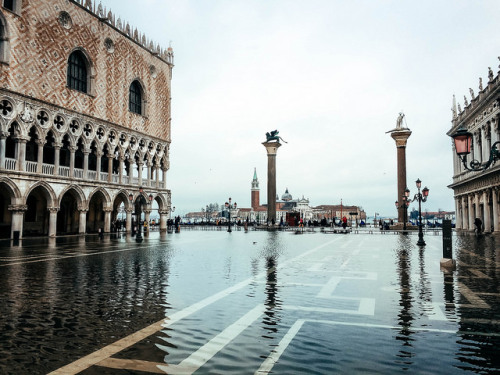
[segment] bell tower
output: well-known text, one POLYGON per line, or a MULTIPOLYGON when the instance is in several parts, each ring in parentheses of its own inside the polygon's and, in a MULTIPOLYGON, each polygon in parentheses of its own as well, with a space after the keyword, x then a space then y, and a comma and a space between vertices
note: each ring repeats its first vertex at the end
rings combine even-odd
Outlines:
POLYGON ((257 178, 256 169, 255 167, 254 170, 254 174, 253 179, 251 185, 251 206, 253 210, 256 210, 260 205, 260 200, 259 193, 260 195, 259 182, 257 178))

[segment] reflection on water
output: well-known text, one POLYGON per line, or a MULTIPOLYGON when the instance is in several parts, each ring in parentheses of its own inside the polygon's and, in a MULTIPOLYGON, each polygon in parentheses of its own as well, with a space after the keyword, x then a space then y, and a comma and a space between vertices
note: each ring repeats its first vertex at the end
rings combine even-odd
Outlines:
POLYGON ((57 261, 21 262, 27 259, 42 259, 89 251, 89 248, 79 249, 77 240, 68 249, 55 247, 52 240, 41 254, 36 249, 22 248, 8 254, 10 259, 18 259, 17 263, 3 268, 0 280, 0 316, 1 338, 0 374, 7 368, 11 374, 23 374, 36 363, 36 369, 29 373, 46 373, 58 365, 63 365, 136 330, 136 326, 145 326, 161 319, 168 305, 166 287, 168 280, 170 256, 168 251, 134 252, 124 252, 111 256, 75 257, 57 261), (57 352, 72 353, 63 359, 57 352), (106 326, 106 331, 94 329, 106 326))
MULTIPOLYGON (((459 330, 460 334, 457 339, 459 349, 456 355, 461 362, 460 369, 481 373, 492 373, 491 369, 500 370, 500 311, 500 307, 498 303, 500 270, 499 235, 482 236, 462 235, 457 237, 456 243, 458 264, 454 279, 458 289, 457 298, 452 299, 452 291, 445 286, 445 295, 447 295, 447 301, 456 301, 458 305, 459 321, 459 330)), ((449 280, 453 276, 447 276, 449 280)))
POLYGON ((282 246, 279 241, 279 233, 275 231, 268 232, 268 240, 263 252, 265 259, 266 269, 267 273, 265 290, 266 298, 265 303, 266 309, 263 318, 263 325, 266 332, 262 336, 263 338, 272 339, 276 338, 278 331, 278 324, 280 320, 280 313, 282 302, 279 298, 278 294, 279 290, 278 285, 278 262, 279 256, 282 251, 282 246))
POLYGON ((412 296, 411 273, 411 255, 412 245, 408 236, 401 234, 399 240, 396 259, 399 281, 399 285, 400 301, 399 299, 400 310, 398 314, 398 324, 401 328, 397 334, 396 339, 401 341, 403 346, 400 350, 397 356, 403 359, 403 364, 408 365, 412 364, 411 358, 413 355, 412 348, 412 333, 411 328, 414 318, 412 308, 414 300, 412 296))

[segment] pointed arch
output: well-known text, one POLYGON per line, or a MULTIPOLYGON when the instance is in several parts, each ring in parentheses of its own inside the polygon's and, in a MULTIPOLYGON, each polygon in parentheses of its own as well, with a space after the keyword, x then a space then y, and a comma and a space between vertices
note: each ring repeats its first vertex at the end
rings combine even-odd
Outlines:
POLYGON ((101 192, 104 198, 104 202, 105 204, 103 208, 110 208, 111 206, 111 201, 112 203, 111 197, 107 191, 107 190, 101 187, 96 187, 89 195, 88 200, 90 203, 90 200, 97 194, 101 192))
POLYGON ((60 203, 62 198, 65 194, 69 192, 73 193, 75 197, 77 200, 78 207, 81 209, 86 209, 88 205, 87 202, 85 195, 82 189, 79 185, 73 184, 66 186, 60 194, 58 200, 59 204, 60 203))
POLYGON ((32 191, 39 187, 41 187, 45 197, 46 198, 48 207, 52 207, 57 208, 58 206, 58 201, 57 196, 51 185, 44 181, 38 181, 29 187, 24 196, 24 201, 26 201, 28 196, 29 196, 32 191))
POLYGON ((11 198, 18 199, 24 198, 23 197, 18 187, 10 178, 1 176, 3 177, 0 177, 0 187, 5 189, 9 194, 11 197, 11 198))

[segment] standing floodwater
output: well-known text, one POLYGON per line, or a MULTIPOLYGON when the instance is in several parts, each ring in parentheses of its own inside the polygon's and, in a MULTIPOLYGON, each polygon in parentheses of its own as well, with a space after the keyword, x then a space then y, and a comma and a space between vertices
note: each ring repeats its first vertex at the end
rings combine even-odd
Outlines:
POLYGON ((416 247, 416 235, 341 234, 269 232, 182 231, 176 234, 161 235, 153 232, 141 244, 125 237, 100 239, 96 237, 25 241, 17 248, 4 243, 0 250, 0 328, 0 374, 79 373, 83 374, 210 373, 224 374, 273 373, 277 374, 396 373, 406 369, 410 373, 492 373, 500 370, 500 294, 498 288, 500 256, 497 252, 500 239, 496 236, 453 236, 457 271, 445 274, 438 268, 442 254, 442 236, 427 235, 425 248, 416 247))

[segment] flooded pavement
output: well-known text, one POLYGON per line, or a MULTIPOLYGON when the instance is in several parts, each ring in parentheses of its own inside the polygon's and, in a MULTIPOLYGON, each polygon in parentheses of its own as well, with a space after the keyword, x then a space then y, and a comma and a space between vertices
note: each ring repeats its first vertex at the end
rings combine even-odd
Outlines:
POLYGON ((457 270, 450 273, 441 272, 439 264, 442 254, 442 236, 426 234, 424 248, 416 247, 416 235, 342 234, 311 233, 298 235, 288 232, 232 232, 185 231, 177 234, 160 235, 154 232, 140 244, 129 238, 66 237, 55 240, 24 240, 21 246, 11 247, 8 242, 0 243, 0 328, 0 374, 11 374, 172 374, 310 374, 397 373, 401 371, 423 374, 495 373, 500 371, 500 261, 499 236, 453 236, 457 270))

